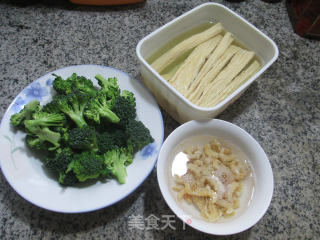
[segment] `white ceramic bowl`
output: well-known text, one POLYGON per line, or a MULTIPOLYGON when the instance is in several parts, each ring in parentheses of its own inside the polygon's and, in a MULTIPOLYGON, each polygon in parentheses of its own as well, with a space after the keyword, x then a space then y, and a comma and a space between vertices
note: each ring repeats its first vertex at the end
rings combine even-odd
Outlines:
POLYGON ((238 233, 248 229, 258 222, 262 218, 269 206, 272 198, 273 190, 273 173, 268 159, 260 144, 245 131, 239 127, 231 123, 216 119, 208 121, 191 121, 184 124, 179 127, 172 132, 165 141, 160 151, 157 164, 157 177, 161 192, 168 205, 175 214, 183 221, 190 226, 203 232, 216 235, 226 235, 238 233), (250 204, 240 205, 241 211, 234 217, 222 222, 209 222, 192 213, 192 207, 187 209, 188 204, 178 201, 176 194, 172 189, 172 180, 171 169, 173 160, 174 152, 179 144, 189 138, 195 136, 213 136, 218 139, 222 139, 229 144, 235 147, 248 157, 252 169, 254 182, 254 189, 251 197, 250 204))
POLYGON ((141 65, 141 72, 144 83, 153 94, 160 105, 176 120, 181 123, 191 120, 201 120, 215 117, 238 98, 250 85, 254 81, 278 58, 278 49, 275 43, 263 33, 243 18, 223 5, 214 3, 205 3, 178 17, 146 36, 138 43, 136 51, 138 59, 141 65), (233 93, 216 106, 209 108, 205 108, 197 106, 190 101, 177 91, 150 66, 146 60, 158 49, 166 43, 189 29, 211 21, 216 21, 221 22, 225 29, 233 34, 239 42, 256 53, 261 60, 263 65, 261 69, 244 84, 233 93))

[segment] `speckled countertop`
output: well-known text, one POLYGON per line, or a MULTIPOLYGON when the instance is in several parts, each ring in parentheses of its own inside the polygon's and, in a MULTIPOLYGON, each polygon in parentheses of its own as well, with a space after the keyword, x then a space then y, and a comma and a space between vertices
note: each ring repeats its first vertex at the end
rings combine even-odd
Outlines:
MULTIPOLYGON (((262 146, 269 157, 274 173, 275 186, 272 202, 265 216, 252 228, 242 233, 221 239, 320 239, 320 165, 320 41, 304 39, 293 33, 284 3, 270 4, 257 0, 250 0, 240 3, 232 3, 224 1, 215 1, 224 4, 244 17, 272 38, 278 46, 280 54, 278 60, 258 81, 254 83, 238 101, 221 114, 218 118, 235 123, 249 132, 262 146)), ((133 78, 140 79, 139 68, 135 53, 135 46, 141 38, 165 23, 205 1, 195 0, 184 1, 180 0, 149 0, 142 4, 107 8, 76 6, 64 1, 34 1, 30 4, 18 5, 8 1, 0 1, 0 118, 16 95, 29 83, 45 73, 65 66, 79 64, 95 64, 111 66, 129 73, 133 78)), ((131 195, 117 204, 98 211, 82 214, 69 215, 50 212, 36 207, 20 197, 8 184, 0 173, 0 239, 190 239, 220 239, 197 231, 189 227, 183 229, 182 222, 175 218, 174 229, 167 228, 163 230, 130 228, 129 221, 134 215, 146 218, 152 214, 158 218, 173 214, 164 201, 160 193, 155 169, 147 180, 131 195)), ((165 137, 180 125, 162 110, 165 127, 165 137)))

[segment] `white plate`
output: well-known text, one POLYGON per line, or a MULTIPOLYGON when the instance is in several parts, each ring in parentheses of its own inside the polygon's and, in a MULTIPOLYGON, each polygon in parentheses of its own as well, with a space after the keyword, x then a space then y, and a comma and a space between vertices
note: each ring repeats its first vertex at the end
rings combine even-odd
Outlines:
POLYGON ((95 65, 80 65, 63 68, 49 73, 36 80, 24 89, 13 101, 5 113, 0 126, 0 143, 1 149, 0 162, 2 171, 7 180, 17 193, 30 202, 40 207, 57 212, 74 213, 85 212, 99 209, 113 204, 124 198, 136 189, 146 178, 152 171, 157 160, 158 153, 163 141, 163 133, 164 133, 162 116, 159 108, 156 102, 152 96, 141 83, 130 78, 128 74, 113 68, 95 65), (62 187, 56 180, 49 177, 44 168, 39 156, 35 156, 26 146, 24 140, 25 135, 22 131, 17 131, 10 126, 10 116, 23 108, 24 104, 34 99, 38 99, 42 104, 51 100, 53 92, 52 89, 53 73, 61 76, 64 78, 70 76, 73 72, 91 79, 96 84, 94 77, 97 74, 101 74, 106 77, 117 77, 120 88, 129 90, 135 94, 137 107, 137 118, 143 122, 150 130, 151 134, 155 141, 147 146, 135 155, 133 163, 127 167, 128 176, 125 184, 119 184, 115 179, 107 182, 98 182, 92 185, 85 187, 62 187))

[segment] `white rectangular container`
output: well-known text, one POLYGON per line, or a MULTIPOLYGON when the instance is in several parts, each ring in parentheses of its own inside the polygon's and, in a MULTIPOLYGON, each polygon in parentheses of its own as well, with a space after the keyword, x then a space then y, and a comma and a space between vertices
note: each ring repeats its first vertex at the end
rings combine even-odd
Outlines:
POLYGON ((213 118, 223 111, 227 107, 240 97, 245 90, 278 58, 278 49, 275 43, 267 36, 243 18, 223 5, 214 3, 205 3, 195 8, 176 18, 143 38, 138 44, 136 50, 137 56, 141 65, 141 72, 144 84, 152 93, 160 105, 176 120, 181 123, 191 120, 203 120, 213 118), (201 24, 211 22, 221 22, 224 28, 233 34, 237 40, 249 49, 255 52, 262 62, 262 68, 244 84, 229 96, 217 105, 210 108, 205 108, 197 106, 182 95, 154 70, 146 60, 161 47, 179 35, 201 24))

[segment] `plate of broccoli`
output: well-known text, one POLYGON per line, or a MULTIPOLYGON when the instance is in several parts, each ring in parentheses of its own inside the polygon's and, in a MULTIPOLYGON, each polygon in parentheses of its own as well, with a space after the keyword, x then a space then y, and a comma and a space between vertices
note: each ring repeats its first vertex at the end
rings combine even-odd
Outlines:
POLYGON ((1 169, 8 182, 23 198, 40 207, 57 212, 76 213, 96 210, 113 204, 124 198, 137 188, 146 178, 154 168, 163 139, 164 130, 161 112, 154 98, 139 81, 130 78, 128 74, 113 68, 96 65, 78 65, 55 70, 39 78, 26 87, 12 102, 5 113, 0 125, 0 143, 2 147, 2 153, 0 157, 1 169))

